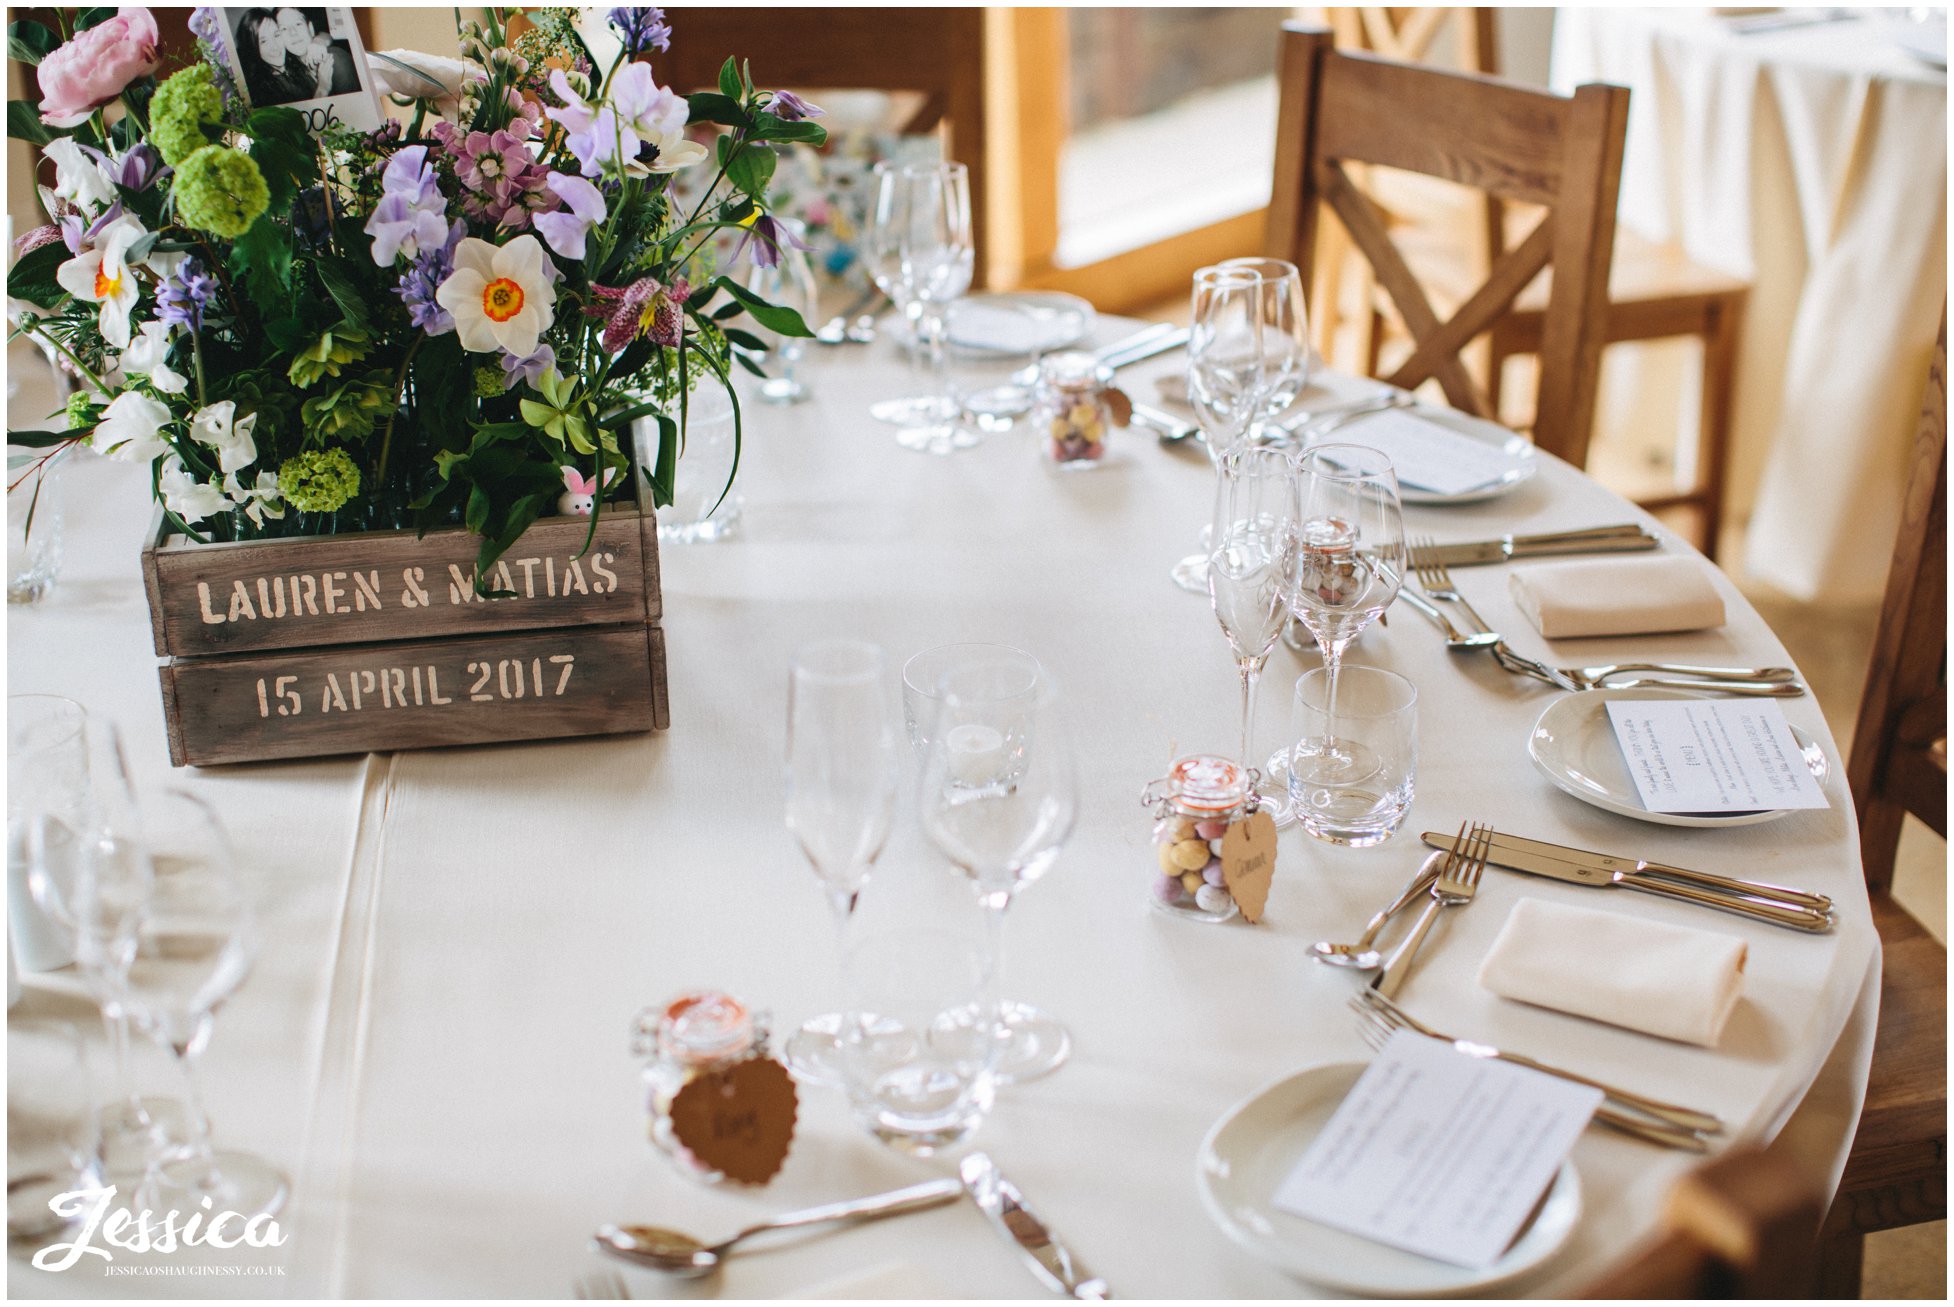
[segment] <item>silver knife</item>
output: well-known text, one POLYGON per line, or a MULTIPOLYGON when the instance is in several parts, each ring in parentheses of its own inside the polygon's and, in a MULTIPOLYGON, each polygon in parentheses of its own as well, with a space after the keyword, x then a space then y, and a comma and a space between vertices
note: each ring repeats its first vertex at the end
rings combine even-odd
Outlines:
POLYGON ((1502 537, 1485 541, 1438 545, 1412 551, 1414 565, 1419 561, 1441 563, 1448 566, 1468 566, 1505 562, 1516 558, 1552 555, 1636 551, 1656 548, 1660 541, 1634 523, 1582 531, 1502 537))
MULTIPOLYGON (((1588 864, 1502 846, 1496 840, 1487 860, 1498 866, 1525 873, 1596 888, 1627 888, 1720 910, 1808 933, 1823 933, 1831 930, 1835 922, 1829 911, 1767 899, 1747 893, 1740 895, 1622 870, 1610 870, 1588 864)), ((1453 837, 1441 832, 1426 832, 1421 838, 1435 848, 1451 848, 1453 837)))
POLYGON ((1191 333, 1188 328, 1170 328, 1163 324, 1159 324, 1164 330, 1156 335, 1149 328, 1117 346, 1105 350, 1100 356, 1100 361, 1116 370, 1183 347, 1188 343, 1191 333))
POLYGON ((1647 874, 1699 884, 1736 894, 1829 911, 1834 903, 1828 896, 1769 883, 1745 880, 1646 860, 1620 858, 1602 853, 1496 832, 1492 842, 1495 851, 1503 847, 1591 865, 1604 869, 1647 874))
POLYGON ((965 1188, 983 1213, 1007 1240, 1021 1249, 1037 1277, 1053 1290, 1080 1300, 1106 1300, 1112 1296, 1103 1279, 1091 1275, 1077 1259, 1024 1203, 1022 1193, 1000 1173, 993 1161, 983 1152, 972 1152, 962 1160, 959 1170, 965 1188))
POLYGON ((1134 424, 1156 430, 1162 444, 1173 444, 1192 439, 1199 439, 1202 435, 1201 429, 1197 424, 1183 420, 1163 410, 1135 402, 1132 406, 1132 420, 1134 424))

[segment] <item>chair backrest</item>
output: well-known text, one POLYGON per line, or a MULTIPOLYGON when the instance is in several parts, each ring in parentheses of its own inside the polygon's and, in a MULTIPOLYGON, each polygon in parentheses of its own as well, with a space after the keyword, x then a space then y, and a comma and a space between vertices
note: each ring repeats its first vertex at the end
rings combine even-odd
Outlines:
POLYGON ((1426 63, 1447 23, 1456 20, 1452 52, 1456 66, 1465 71, 1498 75, 1496 9, 1489 7, 1427 7, 1335 7, 1322 10, 1340 48, 1364 50, 1398 62, 1426 63))
POLYGON ((1818 1185, 1794 1163, 1772 1152, 1739 1146, 1684 1175, 1667 1198, 1661 1232, 1580 1292, 1587 1299, 1650 1299, 1811 1298, 1816 1241, 1826 1206, 1818 1185))
POLYGON ((1946 835, 1947 635, 1946 454, 1946 310, 1924 394, 1896 545, 1847 770, 1850 786, 1860 814, 1862 859, 1869 888, 1880 892, 1889 889, 1902 815, 1908 811, 1946 835))
POLYGON ((876 90, 920 95, 922 103, 901 128, 907 134, 945 131, 944 157, 968 166, 976 243, 975 286, 984 285, 988 193, 984 112, 985 47, 983 9, 918 7, 858 8, 826 7, 687 8, 673 13, 673 48, 652 58, 659 81, 680 91, 711 89, 727 56, 736 54, 751 70, 756 85, 798 90, 876 90))
POLYGON ((1544 321, 1534 438, 1543 449, 1584 466, 1593 421, 1628 100, 1626 88, 1585 84, 1568 98, 1478 75, 1394 63, 1369 54, 1337 51, 1326 31, 1290 24, 1283 33, 1275 174, 1265 251, 1297 262, 1310 285, 1321 202, 1332 209, 1390 297, 1415 341, 1412 354, 1386 380, 1408 389, 1436 377, 1453 406, 1491 420, 1497 414, 1458 354, 1489 327, 1544 268, 1552 268, 1552 289, 1544 321), (1542 216, 1530 234, 1495 263, 1487 280, 1443 323, 1389 234, 1376 206, 1352 180, 1345 164, 1369 164, 1438 177, 1480 189, 1497 199, 1541 206, 1542 216))

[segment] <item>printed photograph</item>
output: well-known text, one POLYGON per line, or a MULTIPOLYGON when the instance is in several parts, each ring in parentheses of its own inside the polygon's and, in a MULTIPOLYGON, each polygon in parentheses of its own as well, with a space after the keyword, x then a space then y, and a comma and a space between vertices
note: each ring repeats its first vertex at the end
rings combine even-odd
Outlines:
POLYGON ((378 126, 378 111, 373 101, 365 56, 351 10, 320 7, 287 7, 224 8, 225 25, 231 36, 231 60, 247 98, 254 107, 286 106, 305 111, 314 131, 329 125, 360 127, 378 126))

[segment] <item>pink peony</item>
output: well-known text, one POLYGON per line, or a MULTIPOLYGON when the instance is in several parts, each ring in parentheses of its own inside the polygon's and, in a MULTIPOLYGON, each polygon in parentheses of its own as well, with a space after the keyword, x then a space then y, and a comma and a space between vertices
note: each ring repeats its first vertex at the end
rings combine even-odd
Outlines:
POLYGON ((39 106, 43 124, 66 129, 83 123, 94 109, 115 99, 135 79, 158 68, 158 29, 148 9, 138 6, 121 6, 117 15, 83 32, 48 55, 38 67, 38 80, 43 96, 39 106))

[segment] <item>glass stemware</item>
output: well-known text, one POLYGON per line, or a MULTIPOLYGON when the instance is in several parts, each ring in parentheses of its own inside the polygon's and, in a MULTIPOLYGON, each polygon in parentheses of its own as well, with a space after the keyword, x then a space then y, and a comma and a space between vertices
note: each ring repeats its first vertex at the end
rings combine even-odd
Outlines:
MULTIPOLYGON (((1271 386, 1263 364, 1267 337, 1262 327, 1264 281, 1259 273, 1249 269, 1213 267, 1196 271, 1193 281, 1188 362, 1188 396, 1197 416, 1209 456, 1216 462, 1246 441, 1266 401, 1271 386)), ((1198 593, 1206 590, 1205 569, 1208 555, 1205 551, 1184 557, 1173 569, 1172 578, 1181 588, 1198 593)))
MULTIPOLYGON (((1250 767, 1253 720, 1257 688, 1269 654, 1290 616, 1287 601, 1295 558, 1295 479, 1289 456, 1278 450, 1248 446, 1226 454, 1219 460, 1216 503, 1206 575, 1211 605, 1235 657, 1242 684, 1242 733, 1240 759, 1245 770, 1250 767)), ((1288 806, 1286 791, 1257 786, 1266 807, 1280 824, 1287 824, 1288 806)))
POLYGON ((1376 769, 1377 761, 1361 746, 1338 739, 1336 729, 1336 678, 1345 648, 1391 604, 1401 586, 1405 564, 1405 543, 1399 494, 1393 466, 1382 452, 1360 445, 1329 444, 1310 447, 1296 461, 1295 563, 1289 601, 1294 615, 1318 641, 1327 671, 1324 738, 1296 741, 1289 759, 1291 777, 1304 786, 1354 783, 1376 769))
POLYGON ((265 1159, 235 1150, 215 1151, 195 1067, 213 1034, 217 1010, 248 976, 260 945, 256 916, 235 866, 232 846, 216 816, 204 802, 182 790, 163 790, 150 797, 143 805, 143 840, 154 879, 128 947, 127 989, 131 1013, 140 1027, 174 1053, 184 1075, 190 1132, 184 1148, 150 1174, 166 1205, 173 1190, 184 1195, 190 1208, 209 1200, 210 1209, 249 1215, 276 1213, 289 1193, 285 1176, 265 1159))
POLYGON ((985 1003, 932 1031, 935 1040, 996 1039, 1000 1046, 995 1078, 1001 1084, 1019 1083, 1053 1071, 1069 1055, 1070 1039, 1060 1022, 1035 1008, 1001 999, 1003 917, 1016 895, 1051 869, 1077 818, 1076 780, 1071 749, 1051 678, 1040 671, 1028 680, 1022 663, 1009 658, 968 663, 945 672, 938 688, 939 707, 924 756, 919 802, 922 825, 934 845, 971 880, 985 912, 989 961, 985 1003))
POLYGON ((1312 366, 1308 321, 1301 273, 1297 266, 1285 260, 1261 257, 1229 258, 1217 266, 1224 270, 1253 272, 1263 280, 1256 311, 1262 325, 1266 394, 1252 426, 1252 438, 1269 439, 1274 443, 1287 443, 1290 438, 1285 432, 1268 433, 1266 424, 1285 412, 1308 382, 1312 366))
POLYGON ((863 238, 863 260, 878 287, 903 311, 911 329, 913 358, 926 370, 928 393, 918 397, 879 402, 870 409, 874 418, 899 425, 898 442, 908 449, 946 455, 978 443, 980 436, 961 422, 961 404, 949 385, 945 364, 946 306, 968 290, 973 272, 974 244, 967 168, 959 163, 905 164, 886 162, 874 166, 874 196, 863 238))
MULTIPOLYGON (((790 241, 781 241, 778 260, 772 265, 755 265, 748 279, 749 289, 766 300, 799 313, 804 321, 813 322, 818 309, 818 289, 808 253, 790 241)), ((768 362, 778 364, 778 374, 767 377, 758 387, 762 400, 783 406, 798 403, 808 397, 808 386, 797 374, 806 352, 806 338, 790 336, 760 329, 768 348, 768 362)), ((796 236, 801 235, 797 221, 784 220, 796 236)))
MULTIPOLYGON (((790 673, 787 732, 786 823, 826 892, 836 925, 839 955, 846 958, 848 927, 861 891, 890 834, 901 771, 899 731, 886 657, 877 645, 851 640, 826 640, 805 646, 795 652, 790 673)), ((786 1042, 787 1065, 810 1083, 843 1084, 837 1048, 848 1018, 832 1012, 809 1020, 786 1042)), ((874 1017, 865 1015, 860 1019, 873 1031, 874 1017)))

